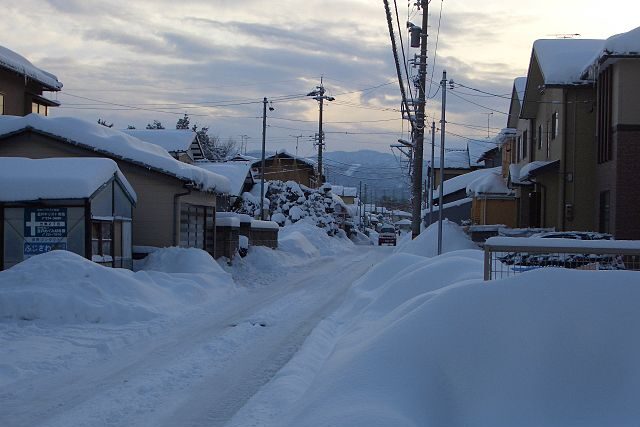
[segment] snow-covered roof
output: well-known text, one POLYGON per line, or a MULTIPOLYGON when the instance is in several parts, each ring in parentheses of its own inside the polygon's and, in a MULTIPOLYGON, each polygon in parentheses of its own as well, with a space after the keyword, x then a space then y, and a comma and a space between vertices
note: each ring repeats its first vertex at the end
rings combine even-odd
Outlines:
MULTIPOLYGON (((316 163, 313 159, 297 156, 293 154, 289 153, 285 150, 283 150, 271 155, 266 157, 266 159, 272 159, 276 157, 276 156, 281 158, 284 157, 288 157, 296 160, 307 165, 315 167, 316 163)), ((256 167, 260 166, 261 159, 257 159, 253 162, 253 166, 256 167)))
POLYGON ((331 191, 335 194, 341 197, 356 197, 357 195, 358 189, 354 187, 346 187, 338 185, 332 185, 331 187, 331 191))
POLYGON ((135 138, 120 131, 93 123, 74 118, 62 117, 46 117, 36 114, 30 114, 24 117, 10 116, 0 116, 0 138, 29 129, 57 138, 64 142, 120 159, 163 173, 194 184, 202 191, 214 191, 220 193, 228 193, 230 189, 230 184, 227 178, 205 170, 199 167, 180 162, 169 155, 167 151, 162 148, 135 138))
POLYGON ((408 219, 403 219, 396 222, 395 221, 395 225, 411 225, 412 223, 412 221, 408 219))
POLYGON ((58 80, 56 76, 41 69, 35 66, 25 58, 17 53, 5 47, 0 46, 0 67, 2 67, 26 76, 42 84, 52 91, 58 91, 62 88, 63 84, 58 80))
POLYGON ((129 129, 121 131, 127 134, 143 141, 157 145, 163 148, 169 152, 187 152, 195 139, 196 139, 197 133, 190 130, 162 129, 147 130, 132 130, 129 129))
POLYGON ((501 173, 500 168, 494 168, 492 171, 482 175, 468 184, 466 190, 468 196, 474 196, 492 194, 508 195, 513 194, 513 191, 507 187, 501 173))
POLYGON ((557 161, 533 161, 525 165, 520 169, 519 174, 518 180, 523 181, 527 179, 537 170, 544 167, 557 163, 557 161))
MULTIPOLYGON (((470 169, 470 165, 469 154, 468 149, 462 149, 458 150, 454 150, 445 152, 445 158, 444 167, 448 169, 470 169)), ((434 167, 439 169, 440 165, 440 158, 437 154, 434 159, 434 167)))
POLYGON ((635 57, 640 56, 640 26, 628 32, 619 34, 612 36, 605 40, 601 50, 598 51, 585 66, 582 77, 588 77, 592 79, 595 77, 595 73, 591 73, 596 66, 608 56, 631 56, 635 57))
MULTIPOLYGON (((499 173, 502 167, 494 167, 496 168, 480 169, 454 177, 444 181, 443 194, 445 196, 467 188, 469 184, 477 179, 492 173, 499 173)), ((435 200, 439 196, 440 186, 432 193, 435 200)))
POLYGON ((545 85, 566 85, 570 84, 583 83, 582 75, 585 65, 589 63, 597 52, 601 51, 604 45, 604 40, 582 39, 542 39, 534 42, 533 49, 533 54, 537 59, 541 69, 545 85))
POLYGON ((251 164, 247 162, 221 162, 199 161, 195 163, 195 165, 209 171, 225 177, 230 181, 230 194, 241 196, 244 184, 247 177, 248 176, 252 177, 251 172, 251 164))
POLYGON ((103 185, 116 176, 132 199, 136 201, 136 193, 120 171, 115 161, 105 158, 64 158, 32 159, 13 157, 0 157, 0 201, 6 202, 33 201, 43 199, 78 199, 90 197, 103 185))

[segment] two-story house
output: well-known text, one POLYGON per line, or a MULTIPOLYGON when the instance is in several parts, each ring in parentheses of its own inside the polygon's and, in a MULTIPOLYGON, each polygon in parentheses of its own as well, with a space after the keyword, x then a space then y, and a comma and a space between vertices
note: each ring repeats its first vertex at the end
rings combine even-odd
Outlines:
POLYGON ((593 93, 595 100, 595 143, 594 210, 597 216, 596 229, 602 232, 613 233, 617 239, 640 239, 640 175, 637 168, 640 163, 640 27, 626 33, 616 35, 606 40, 584 71, 581 77, 596 85, 593 93))
MULTIPOLYGON (((556 39, 552 40, 539 40, 534 43, 522 98, 518 90, 513 89, 518 98, 512 101, 512 112, 516 111, 521 98, 521 106, 518 120, 511 115, 509 126, 519 129, 517 167, 511 167, 510 182, 520 185, 519 198, 520 226, 537 227, 554 227, 560 230, 594 230, 596 221, 594 187, 596 182, 593 169, 596 154, 595 145, 595 104, 593 82, 582 78, 583 67, 603 48, 603 40, 556 39)), ((523 81, 518 81, 515 85, 522 85, 523 81)))
POLYGON ((45 97, 42 92, 50 91, 55 92, 60 91, 63 85, 54 75, 36 67, 24 57, 0 45, 0 115, 9 115, 22 116, 32 113, 48 116, 50 107, 60 106, 59 102, 45 97))

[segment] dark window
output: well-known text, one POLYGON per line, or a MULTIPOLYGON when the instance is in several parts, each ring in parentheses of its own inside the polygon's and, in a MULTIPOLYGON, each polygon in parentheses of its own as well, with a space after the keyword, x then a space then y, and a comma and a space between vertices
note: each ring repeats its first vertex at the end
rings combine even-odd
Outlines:
POLYGON ((600 193, 599 218, 599 232, 604 233, 610 233, 610 192, 607 190, 600 193))
POLYGON ((214 209, 211 207, 192 205, 184 203, 181 208, 180 223, 180 240, 179 245, 182 247, 193 247, 211 251, 213 250, 212 244, 213 242, 213 222, 214 209))
POLYGON ((523 133, 522 140, 522 157, 523 159, 527 157, 528 155, 528 132, 526 129, 523 133))
POLYGON ((598 163, 603 163, 612 159, 612 69, 610 67, 599 75, 597 83, 597 110, 598 112, 597 119, 598 160, 598 163))
POLYGON ((541 123, 538 127, 537 134, 537 147, 539 150, 542 149, 542 141, 543 129, 541 123))
POLYGON ((112 263, 113 222, 103 221, 92 221, 92 255, 95 257, 99 256, 103 259, 97 262, 112 263))
POLYGON ((546 156, 547 160, 549 159, 550 155, 550 149, 551 141, 549 129, 550 127, 548 120, 547 123, 547 132, 545 136, 546 142, 546 156))
POLYGON ((554 112, 552 116, 551 127, 551 138, 555 140, 558 135, 559 129, 559 117, 558 112, 554 112))

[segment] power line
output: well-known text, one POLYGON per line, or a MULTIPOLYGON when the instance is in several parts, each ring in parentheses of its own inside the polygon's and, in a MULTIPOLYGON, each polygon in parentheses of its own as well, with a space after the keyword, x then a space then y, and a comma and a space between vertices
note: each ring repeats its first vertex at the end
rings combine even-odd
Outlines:
MULTIPOLYGON (((434 75, 437 58, 437 54, 440 30, 442 17, 443 5, 444 0, 441 0, 440 10, 439 15, 437 31, 435 48, 434 53, 434 58, 432 66, 432 71, 431 75, 434 75)), ((430 99, 432 86, 433 82, 433 79, 430 80, 429 88, 427 98, 430 99)), ((440 86, 438 86, 438 91, 434 94, 434 98, 436 96, 439 90, 440 86)))

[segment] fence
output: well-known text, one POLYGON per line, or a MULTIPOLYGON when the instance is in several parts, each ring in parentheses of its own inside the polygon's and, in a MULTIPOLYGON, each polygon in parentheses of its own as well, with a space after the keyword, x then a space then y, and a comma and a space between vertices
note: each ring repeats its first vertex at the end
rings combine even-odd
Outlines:
POLYGON ((589 270, 627 270, 640 271, 640 241, 592 240, 561 239, 555 238, 524 238, 492 237, 485 242, 484 249, 484 279, 488 280, 506 278, 530 270, 550 267, 589 270))

